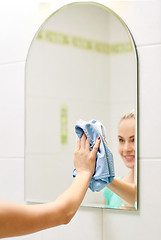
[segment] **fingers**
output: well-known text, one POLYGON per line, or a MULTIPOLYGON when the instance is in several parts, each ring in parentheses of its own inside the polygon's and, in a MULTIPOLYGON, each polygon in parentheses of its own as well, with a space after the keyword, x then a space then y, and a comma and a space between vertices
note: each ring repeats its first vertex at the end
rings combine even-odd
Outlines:
POLYGON ((86 146, 86 142, 87 138, 84 132, 81 138, 81 148, 85 148, 86 146))
POLYGON ((86 135, 83 133, 81 140, 81 148, 84 148, 85 150, 85 148, 89 150, 90 146, 90 143, 86 135))
POLYGON ((97 152, 101 141, 101 138, 100 137, 98 138, 97 139, 94 146, 93 147, 92 154, 96 155, 97 152))
POLYGON ((81 146, 81 141, 78 137, 76 144, 75 150, 79 150, 81 146))
POLYGON ((90 143, 87 137, 86 142, 86 148, 89 149, 90 147, 90 143))
MULTIPOLYGON (((85 134, 84 132, 83 134, 81 140, 77 141, 77 149, 81 149, 79 148, 86 149, 84 148, 89 149, 90 147, 90 143, 86 135, 85 134)), ((101 138, 100 137, 98 138, 97 139, 94 146, 93 145, 93 149, 92 151, 95 156, 97 152, 101 141, 101 138)))
POLYGON ((85 134, 83 134, 81 140, 79 139, 77 140, 76 149, 74 153, 74 160, 73 158, 75 168, 76 168, 77 173, 86 172, 90 173, 90 177, 92 177, 94 173, 96 164, 96 156, 99 146, 101 139, 97 139, 92 151, 90 149, 90 143, 85 134))

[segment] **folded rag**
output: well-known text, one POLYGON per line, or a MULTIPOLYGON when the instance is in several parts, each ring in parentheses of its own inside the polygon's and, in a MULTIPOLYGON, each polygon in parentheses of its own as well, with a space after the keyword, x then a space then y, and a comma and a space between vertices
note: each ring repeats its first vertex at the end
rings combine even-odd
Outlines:
MULTIPOLYGON (((80 140, 84 132, 85 133, 90 143, 90 150, 92 150, 97 138, 99 137, 101 138, 101 142, 98 149, 96 157, 96 165, 95 172, 90 182, 89 187, 93 192, 98 191, 96 192, 100 191, 106 186, 112 182, 115 175, 114 170, 114 165, 113 156, 106 144, 103 137, 105 137, 105 129, 103 125, 98 121, 94 120, 92 120, 88 122, 81 120, 80 120, 76 122, 75 127, 75 131, 80 140)), ((73 177, 76 177, 76 169, 74 169, 73 172, 73 177)))

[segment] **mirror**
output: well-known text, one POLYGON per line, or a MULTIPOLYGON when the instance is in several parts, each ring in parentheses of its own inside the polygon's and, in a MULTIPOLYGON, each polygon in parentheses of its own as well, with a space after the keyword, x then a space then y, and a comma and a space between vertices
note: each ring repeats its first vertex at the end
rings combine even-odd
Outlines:
MULTIPOLYGON (((32 42, 27 56, 25 78, 25 198, 27 202, 46 202, 54 200, 60 194, 72 183, 73 178, 72 173, 74 168, 73 163, 73 154, 75 146, 76 135, 74 127, 77 120, 82 119, 86 121, 93 119, 100 121, 106 129, 106 138, 108 146, 113 155, 115 170, 115 177, 123 179, 121 181, 137 183, 137 155, 136 146, 137 120, 137 59, 135 46, 129 30, 124 23, 113 11, 102 5, 95 3, 75 3, 65 6, 53 14, 45 21, 36 34, 32 42), (135 119, 130 119, 132 125, 128 125, 130 130, 124 135, 124 129, 119 130, 120 126, 120 120, 123 115, 133 109, 135 113, 135 119), (119 144, 131 136, 130 134, 134 135, 129 144, 133 144, 133 151, 128 154, 124 160, 120 149, 118 152, 119 144), (133 161, 133 166, 127 166, 127 162, 133 161)), ((107 192, 91 192, 89 189, 81 206, 137 210, 136 200, 134 206, 126 204, 123 200, 122 205, 108 204, 106 198, 107 192)))

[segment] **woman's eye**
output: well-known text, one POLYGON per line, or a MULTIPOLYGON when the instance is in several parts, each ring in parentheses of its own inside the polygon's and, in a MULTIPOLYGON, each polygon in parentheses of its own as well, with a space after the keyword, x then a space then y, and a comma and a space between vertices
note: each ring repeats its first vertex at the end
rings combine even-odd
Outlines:
POLYGON ((123 139, 119 139, 119 142, 122 143, 125 141, 123 139))

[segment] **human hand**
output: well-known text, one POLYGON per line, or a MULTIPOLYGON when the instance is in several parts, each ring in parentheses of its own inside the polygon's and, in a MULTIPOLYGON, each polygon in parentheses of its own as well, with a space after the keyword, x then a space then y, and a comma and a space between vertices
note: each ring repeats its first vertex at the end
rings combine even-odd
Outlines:
POLYGON ((83 172, 87 173, 92 177, 95 171, 96 160, 96 156, 101 139, 99 138, 97 139, 95 144, 93 147, 92 151, 89 149, 90 145, 90 143, 88 139, 85 134, 83 134, 81 140, 78 138, 76 145, 76 146, 74 154, 74 163, 77 173, 78 174, 83 172))

